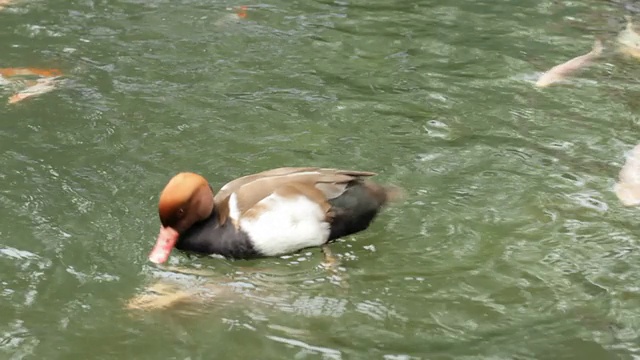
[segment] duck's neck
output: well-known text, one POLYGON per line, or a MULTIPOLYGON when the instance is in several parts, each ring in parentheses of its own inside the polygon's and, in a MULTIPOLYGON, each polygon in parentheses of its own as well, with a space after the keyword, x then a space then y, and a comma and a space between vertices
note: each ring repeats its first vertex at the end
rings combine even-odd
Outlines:
POLYGON ((228 209, 227 211, 222 203, 217 207, 217 203, 212 213, 208 218, 195 224, 181 235, 176 245, 177 249, 205 254, 218 254, 226 257, 235 258, 253 258, 262 256, 255 249, 251 241, 246 233, 237 230, 228 216, 228 209))

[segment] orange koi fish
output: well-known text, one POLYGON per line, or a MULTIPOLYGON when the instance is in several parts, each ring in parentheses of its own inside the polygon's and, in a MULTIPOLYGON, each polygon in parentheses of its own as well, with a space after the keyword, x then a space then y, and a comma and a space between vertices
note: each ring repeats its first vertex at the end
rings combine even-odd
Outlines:
POLYGON ((248 15, 247 13, 248 7, 243 5, 244 6, 239 6, 231 8, 227 8, 227 10, 231 10, 235 12, 234 13, 226 15, 217 20, 215 23, 216 26, 220 26, 227 25, 231 23, 242 19, 246 19, 248 15))
POLYGON ((6 77, 21 76, 31 76, 52 77, 61 76, 62 74, 61 70, 57 69, 28 68, 0 68, 0 76, 6 77))
POLYGON ((248 7, 243 5, 243 6, 236 7, 234 8, 235 12, 238 17, 243 19, 247 17, 247 11, 248 7))

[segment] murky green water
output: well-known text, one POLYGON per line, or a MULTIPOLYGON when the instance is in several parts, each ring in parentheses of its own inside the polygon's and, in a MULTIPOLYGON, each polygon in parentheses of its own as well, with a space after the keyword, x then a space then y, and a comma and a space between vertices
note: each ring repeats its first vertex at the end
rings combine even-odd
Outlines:
POLYGON ((59 67, 70 76, 63 88, 13 105, 4 105, 13 90, 0 87, 0 358, 6 359, 640 359, 640 246, 637 222, 639 210, 622 207, 611 190, 626 151, 639 142, 638 63, 611 56, 567 84, 540 91, 531 86, 539 72, 589 50, 595 35, 611 38, 624 26, 624 6, 602 1, 285 1, 250 3, 247 19, 233 20, 227 7, 241 3, 203 1, 20 1, 0 13, 0 67, 59 67), (344 167, 378 171, 380 180, 404 187, 407 201, 387 210, 369 231, 331 246, 344 266, 336 278, 321 267, 322 255, 315 249, 284 258, 234 262, 215 258, 190 258, 174 253, 172 265, 207 271, 206 276, 187 275, 154 267, 146 259, 159 227, 155 208, 159 191, 171 175, 183 169, 204 173, 216 187, 237 176, 283 165, 344 167), (125 311, 125 302, 159 279, 171 278, 189 288, 207 288, 211 295, 205 303, 151 312, 125 311))

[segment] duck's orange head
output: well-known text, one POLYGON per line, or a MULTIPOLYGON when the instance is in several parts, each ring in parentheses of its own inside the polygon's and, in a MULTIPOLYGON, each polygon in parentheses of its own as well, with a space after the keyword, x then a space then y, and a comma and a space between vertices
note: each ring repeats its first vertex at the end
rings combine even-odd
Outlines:
POLYGON ((170 180, 161 193, 158 206, 158 210, 161 223, 161 227, 156 244, 148 257, 153 263, 162 263, 167 260, 180 235, 194 224, 209 217, 214 207, 213 192, 205 178, 195 173, 185 172, 176 175, 170 180))

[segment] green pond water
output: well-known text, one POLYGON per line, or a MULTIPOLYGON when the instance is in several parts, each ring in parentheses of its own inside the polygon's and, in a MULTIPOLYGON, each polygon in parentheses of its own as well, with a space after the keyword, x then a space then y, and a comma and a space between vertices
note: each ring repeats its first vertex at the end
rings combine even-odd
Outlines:
POLYGON ((67 81, 54 91, 9 106, 5 101, 17 90, 7 83, 0 87, 0 359, 640 359, 640 209, 622 207, 612 189, 626 152, 640 141, 640 63, 611 54, 614 35, 624 27, 625 4, 602 1, 477 1, 323 0, 238 3, 197 0, 80 0, 68 1, 20 0, 0 12, 0 67, 60 68, 67 81), (172 253, 171 269, 154 266, 146 259, 160 227, 156 208, 159 191, 175 172, 189 170, 204 174, 215 188, 241 175, 279 166, 325 166, 375 171, 379 181, 403 187, 405 200, 385 210, 368 231, 343 239, 330 247, 342 263, 336 275, 323 268, 319 248, 279 258, 239 261, 172 253), (188 289, 207 289, 205 301, 153 311, 127 311, 125 303, 159 280, 172 281, 188 289), (606 39, 609 55, 565 84, 539 90, 532 85, 543 70, 589 51, 596 35, 606 39), (228 6, 249 5, 246 18, 236 19, 228 6))

